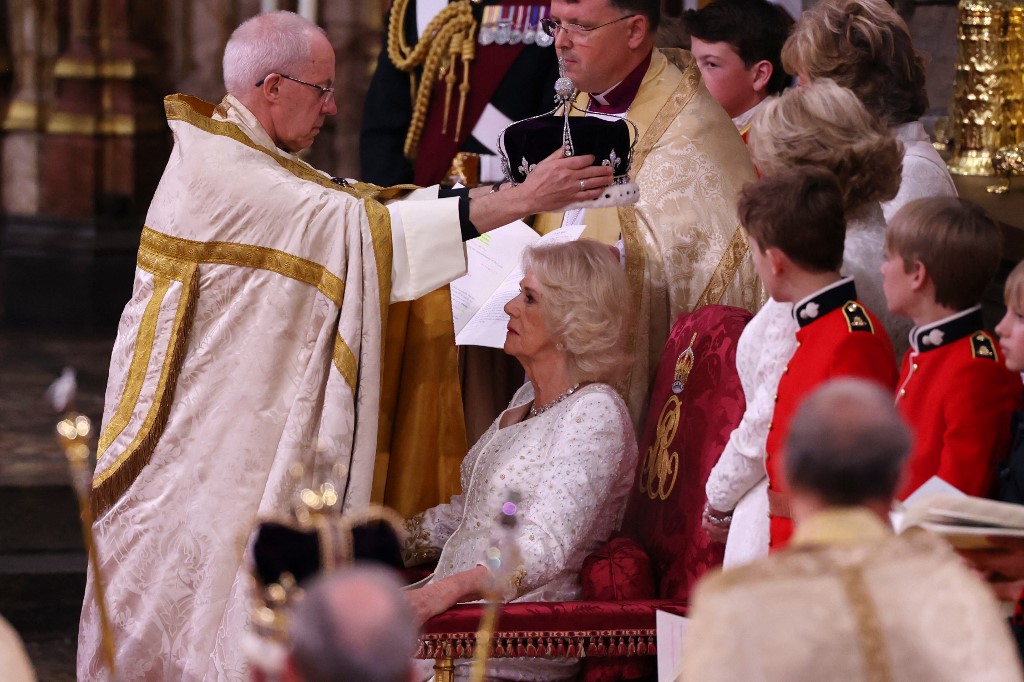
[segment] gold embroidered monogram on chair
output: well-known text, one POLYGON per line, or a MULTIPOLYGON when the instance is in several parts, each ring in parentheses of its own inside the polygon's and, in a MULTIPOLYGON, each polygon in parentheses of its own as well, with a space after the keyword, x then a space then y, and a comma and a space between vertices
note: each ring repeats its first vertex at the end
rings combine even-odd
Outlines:
POLYGON ((669 448, 675 437, 681 417, 681 405, 678 395, 682 393, 695 363, 695 356, 693 348, 698 334, 694 333, 688 345, 680 354, 675 363, 673 379, 671 386, 672 394, 666 402, 659 417, 655 440, 646 453, 638 484, 641 490, 652 499, 666 500, 671 493, 678 475, 679 455, 675 452, 669 452, 669 448))
POLYGON ((671 395, 665 404, 658 422, 655 441, 646 453, 638 483, 640 490, 652 499, 666 500, 671 493, 678 475, 679 461, 678 453, 669 451, 669 447, 673 441, 680 421, 681 405, 677 395, 671 395))

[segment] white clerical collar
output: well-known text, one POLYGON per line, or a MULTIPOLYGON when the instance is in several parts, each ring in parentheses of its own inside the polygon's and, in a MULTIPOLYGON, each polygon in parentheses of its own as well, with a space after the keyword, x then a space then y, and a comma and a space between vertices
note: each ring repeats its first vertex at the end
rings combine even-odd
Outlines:
POLYGON ((256 117, 247 107, 231 94, 227 94, 215 110, 214 119, 224 120, 235 124, 256 144, 270 151, 306 166, 327 177, 330 176, 314 168, 297 156, 277 146, 275 142, 256 117))
POLYGON ((737 116, 732 118, 735 127, 739 130, 748 125, 754 116, 760 109, 764 107, 766 103, 774 98, 774 95, 763 99, 752 107, 737 116))
POLYGON ((607 98, 608 95, 620 85, 623 81, 619 81, 603 92, 599 94, 590 94, 591 98, 596 101, 602 106, 609 106, 610 102, 607 98))

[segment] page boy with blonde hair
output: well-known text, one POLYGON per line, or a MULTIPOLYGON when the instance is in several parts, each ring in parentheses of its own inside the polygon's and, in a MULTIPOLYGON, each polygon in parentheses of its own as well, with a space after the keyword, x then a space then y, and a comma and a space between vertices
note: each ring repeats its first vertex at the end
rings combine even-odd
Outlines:
POLYGON ((1008 370, 994 340, 984 328, 979 301, 998 271, 1003 243, 999 227, 983 209, 956 197, 935 197, 911 201, 895 215, 887 230, 882 276, 889 311, 911 318, 915 325, 910 334, 910 349, 904 357, 896 398, 897 407, 914 432, 914 445, 899 498, 903 499, 935 475, 971 496, 987 496, 991 491, 996 464, 1006 456, 1009 445, 1011 415, 1019 407, 1021 379, 1008 370))
MULTIPOLYGON (((999 349, 1003 356, 1006 366, 1011 372, 1024 373, 1024 260, 1008 274, 1004 289, 1004 301, 1006 308, 1006 313, 995 329, 999 339, 999 349)), ((1001 468, 999 475, 999 498, 1004 501, 1024 504, 1024 413, 1017 412, 1011 434, 1013 444, 1009 456, 1001 468)))

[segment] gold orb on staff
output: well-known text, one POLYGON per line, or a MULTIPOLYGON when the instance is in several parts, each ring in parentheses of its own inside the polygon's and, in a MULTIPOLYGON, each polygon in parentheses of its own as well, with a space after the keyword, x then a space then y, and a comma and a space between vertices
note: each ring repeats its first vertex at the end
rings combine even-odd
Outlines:
POLYGON ((53 400, 55 408, 65 414, 56 425, 57 439, 68 461, 72 485, 78 501, 84 543, 95 579, 95 593, 101 624, 103 660, 110 674, 110 679, 116 679, 113 633, 105 601, 104 584, 92 531, 93 519, 90 500, 92 481, 91 451, 90 444, 94 438, 91 420, 86 416, 73 410, 75 384, 74 371, 66 368, 62 377, 55 382, 48 393, 53 400))

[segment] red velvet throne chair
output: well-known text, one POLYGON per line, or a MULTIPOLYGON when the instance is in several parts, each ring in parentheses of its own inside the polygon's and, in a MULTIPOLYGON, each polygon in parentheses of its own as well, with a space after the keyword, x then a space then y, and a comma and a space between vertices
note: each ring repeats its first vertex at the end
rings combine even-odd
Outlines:
MULTIPOLYGON (((685 616, 690 591, 702 574, 721 563, 724 545, 710 542, 701 527, 705 482, 746 406, 735 366, 736 344, 751 314, 739 308, 714 305, 679 317, 672 329, 655 376, 644 431, 640 440, 638 467, 621 532, 586 560, 581 574, 583 601, 511 603, 500 608, 491 639, 492 657, 566 656, 583 658, 584 680, 644 679, 653 673, 653 657, 656 653, 655 611, 659 609, 685 616)), ((461 604, 429 620, 424 626, 416 657, 434 660, 438 682, 450 679, 454 659, 473 657, 483 604, 461 604)))

